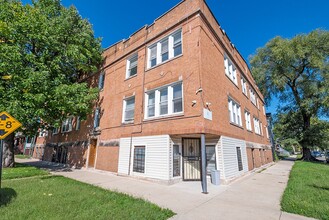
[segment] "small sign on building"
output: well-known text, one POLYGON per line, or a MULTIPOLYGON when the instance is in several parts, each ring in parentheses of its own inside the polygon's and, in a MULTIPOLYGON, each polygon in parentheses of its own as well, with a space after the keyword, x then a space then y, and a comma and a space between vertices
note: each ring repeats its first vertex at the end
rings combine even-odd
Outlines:
POLYGON ((203 114, 204 118, 208 120, 212 120, 212 111, 211 111, 208 109, 204 108, 203 110, 203 114))

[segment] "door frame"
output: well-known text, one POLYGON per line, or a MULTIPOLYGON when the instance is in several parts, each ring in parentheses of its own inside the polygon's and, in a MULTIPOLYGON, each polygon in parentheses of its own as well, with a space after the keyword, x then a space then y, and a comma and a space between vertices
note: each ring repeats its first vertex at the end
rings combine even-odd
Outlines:
POLYGON ((182 180, 185 181, 201 181, 202 174, 202 170, 201 168, 202 164, 201 159, 202 161, 201 154, 201 138, 189 137, 184 138, 183 136, 182 141, 182 180), (200 179, 186 179, 184 178, 185 174, 184 157, 184 140, 187 139, 191 139, 195 140, 195 139, 199 140, 199 146, 200 158, 199 163, 200 161, 200 179))
POLYGON ((97 141, 98 141, 96 138, 92 138, 89 140, 89 144, 88 155, 86 167, 89 168, 95 168, 95 166, 97 158, 97 141), (92 166, 89 166, 90 156, 91 142, 94 141, 95 145, 95 153, 94 162, 92 166))

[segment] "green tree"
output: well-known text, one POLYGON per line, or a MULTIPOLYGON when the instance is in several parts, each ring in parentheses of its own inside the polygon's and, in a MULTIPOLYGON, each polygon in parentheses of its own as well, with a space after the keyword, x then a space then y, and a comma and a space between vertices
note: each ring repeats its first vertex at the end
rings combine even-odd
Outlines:
MULTIPOLYGON (((58 124, 69 115, 78 115, 83 117, 91 111, 91 104, 97 97, 97 89, 91 89, 84 79, 90 74, 96 72, 102 62, 100 39, 95 38, 91 25, 86 19, 82 19, 77 10, 72 6, 68 8, 62 6, 60 0, 34 0, 31 5, 25 5, 17 0, 0 0, 0 74, 1 78, 0 89, 0 110, 9 112, 23 124, 24 133, 36 133, 38 127, 48 127, 58 124)), ((13 134, 5 139, 4 147, 5 161, 4 166, 13 166, 14 162, 13 153, 13 134)))
POLYGON ((292 129, 302 129, 294 132, 301 132, 299 142, 303 149, 303 158, 306 160, 312 160, 310 153, 309 147, 315 144, 312 137, 314 130, 312 129, 311 118, 316 118, 322 116, 329 116, 329 46, 329 32, 324 30, 315 30, 308 34, 304 34, 298 35, 291 39, 285 39, 281 37, 276 37, 268 42, 263 48, 258 49, 256 55, 252 56, 250 61, 254 78, 265 96, 268 104, 273 96, 278 97, 282 106, 278 111, 282 113, 296 115, 300 116, 291 119, 287 118, 292 129))

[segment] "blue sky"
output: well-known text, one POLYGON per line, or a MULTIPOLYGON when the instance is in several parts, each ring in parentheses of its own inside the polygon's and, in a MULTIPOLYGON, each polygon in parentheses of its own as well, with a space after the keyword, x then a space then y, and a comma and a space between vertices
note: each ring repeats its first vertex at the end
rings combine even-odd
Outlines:
MULTIPOLYGON (((248 0, 206 0, 207 3, 222 27, 226 32, 235 46, 247 61, 250 55, 255 53, 257 48, 264 46, 266 42, 278 35, 283 37, 290 38, 301 33, 307 33, 318 28, 329 30, 329 0, 248 0)), ((62 3, 66 6, 74 5, 79 11, 83 18, 87 18, 93 25, 96 37, 102 37, 102 46, 105 48, 122 39, 127 38, 134 32, 146 24, 151 24, 158 17, 181 1, 179 0, 128 0, 122 1, 96 0, 92 1, 88 0, 62 0, 62 3)), ((274 113, 277 105, 277 100, 274 100, 267 109, 268 112, 274 113)), ((23 0, 24 3, 31 2, 28 0, 23 0)))

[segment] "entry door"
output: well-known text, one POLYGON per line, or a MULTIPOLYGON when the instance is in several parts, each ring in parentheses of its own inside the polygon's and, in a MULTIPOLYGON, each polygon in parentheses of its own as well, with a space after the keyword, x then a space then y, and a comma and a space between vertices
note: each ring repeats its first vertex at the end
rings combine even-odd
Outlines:
POLYGON ((200 139, 198 138, 191 138, 185 139, 184 137, 183 142, 183 180, 201 180, 201 156, 200 139))
POLYGON ((96 148, 97 140, 94 140, 94 139, 90 141, 89 154, 88 168, 89 167, 94 167, 96 154, 96 148))

